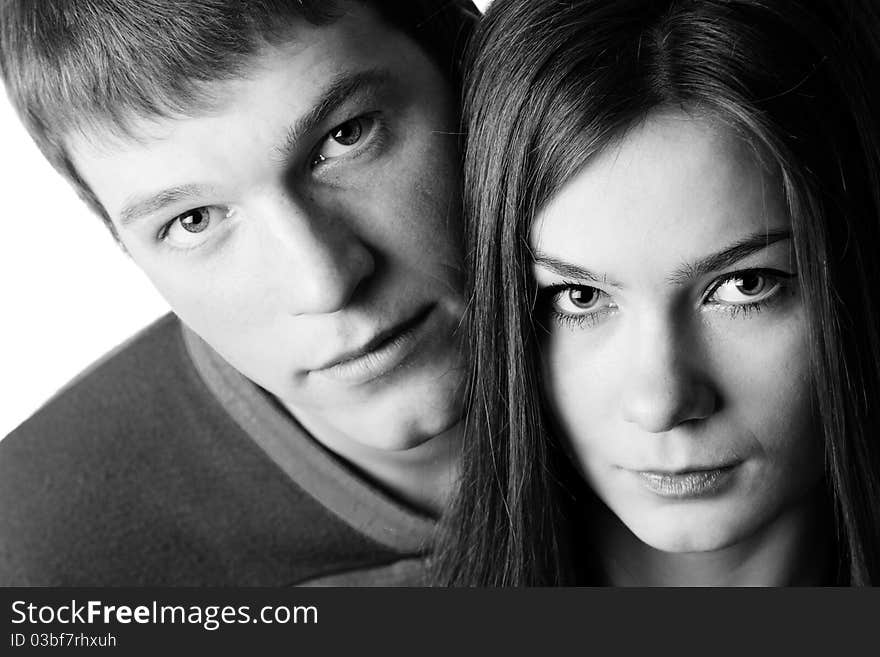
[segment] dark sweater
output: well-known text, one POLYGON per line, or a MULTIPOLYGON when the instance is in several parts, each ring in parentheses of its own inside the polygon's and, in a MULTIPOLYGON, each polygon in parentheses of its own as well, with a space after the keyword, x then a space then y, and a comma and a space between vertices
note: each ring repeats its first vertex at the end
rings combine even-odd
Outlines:
POLYGON ((238 373, 170 314, 88 370, 0 443, 0 585, 133 586, 281 586, 297 584, 414 584, 423 582, 423 557, 433 526, 430 519, 405 508, 362 479, 314 441, 268 395, 238 373))

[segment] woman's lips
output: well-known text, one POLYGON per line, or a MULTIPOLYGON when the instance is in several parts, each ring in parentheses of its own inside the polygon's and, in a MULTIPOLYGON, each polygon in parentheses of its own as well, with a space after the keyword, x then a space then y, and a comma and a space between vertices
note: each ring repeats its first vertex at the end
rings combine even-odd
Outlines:
POLYGON ((650 492, 661 497, 672 499, 690 499, 710 496, 718 493, 730 483, 738 463, 714 468, 689 470, 680 472, 642 471, 636 472, 641 482, 650 492))

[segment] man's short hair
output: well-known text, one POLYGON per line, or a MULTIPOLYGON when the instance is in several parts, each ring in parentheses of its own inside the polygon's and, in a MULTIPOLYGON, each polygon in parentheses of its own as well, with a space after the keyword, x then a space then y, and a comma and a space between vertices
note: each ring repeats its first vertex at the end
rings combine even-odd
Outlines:
MULTIPOLYGON (((344 0, 83 0, 0 0, 0 71, 10 99, 37 145, 55 168, 71 181, 83 199, 113 228, 105 210, 77 172, 65 148, 64 139, 75 131, 103 131, 130 137, 129 124, 132 118, 190 115, 210 106, 212 98, 204 92, 209 83, 236 78, 264 46, 284 43, 292 26, 303 20, 317 26, 331 23, 343 13, 344 0)), ((451 82, 456 92, 460 88, 462 53, 479 14, 471 0, 351 0, 373 8, 390 25, 403 31, 419 44, 451 82)))

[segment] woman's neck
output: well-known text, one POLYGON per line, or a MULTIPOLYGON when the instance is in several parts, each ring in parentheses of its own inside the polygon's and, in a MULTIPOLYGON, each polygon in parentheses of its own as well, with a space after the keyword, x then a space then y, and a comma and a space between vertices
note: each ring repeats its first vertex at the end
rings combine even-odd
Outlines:
POLYGON ((673 553, 657 550, 640 541, 603 505, 594 518, 593 526, 598 530, 593 534, 600 564, 608 584, 618 586, 800 586, 826 584, 832 551, 830 537, 820 493, 818 490, 739 543, 712 552, 673 553))

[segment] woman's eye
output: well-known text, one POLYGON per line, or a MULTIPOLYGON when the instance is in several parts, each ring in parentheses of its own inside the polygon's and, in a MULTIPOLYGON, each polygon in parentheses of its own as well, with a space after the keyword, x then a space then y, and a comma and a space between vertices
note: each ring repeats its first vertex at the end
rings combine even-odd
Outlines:
POLYGON ((326 161, 341 157, 354 150, 362 143, 372 130, 375 120, 367 117, 358 117, 341 124, 333 129, 325 138, 314 157, 312 164, 316 165, 326 161))
POLYGON ((574 286, 558 292, 554 298, 554 306, 560 312, 568 314, 581 314, 595 310, 600 303, 604 294, 596 288, 585 286, 574 286))
POLYGON ((175 217, 172 221, 165 225, 160 233, 160 238, 176 247, 185 249, 195 247, 207 241, 209 233, 218 223, 232 214, 231 210, 222 211, 218 208, 211 206, 201 206, 187 211, 175 217))
POLYGON ((758 303, 770 297, 778 291, 781 286, 780 277, 761 271, 748 271, 738 273, 729 277, 716 286, 709 299, 711 302, 729 305, 741 305, 758 303))
POLYGON ((543 298, 542 303, 547 313, 558 323, 571 328, 593 327, 616 311, 617 307, 610 295, 597 288, 591 286, 570 284, 560 284, 544 289, 541 294, 543 298))

